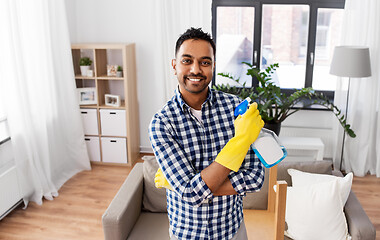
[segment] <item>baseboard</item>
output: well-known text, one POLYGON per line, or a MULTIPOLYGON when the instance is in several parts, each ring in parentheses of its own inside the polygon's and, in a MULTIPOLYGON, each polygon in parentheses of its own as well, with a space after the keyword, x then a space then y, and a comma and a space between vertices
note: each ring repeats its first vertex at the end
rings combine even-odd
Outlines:
POLYGON ((23 199, 21 199, 10 208, 0 216, 0 221, 7 215, 17 207, 21 204, 23 203, 23 199))
POLYGON ((153 154, 153 151, 151 147, 148 147, 140 146, 140 153, 149 153, 153 154))

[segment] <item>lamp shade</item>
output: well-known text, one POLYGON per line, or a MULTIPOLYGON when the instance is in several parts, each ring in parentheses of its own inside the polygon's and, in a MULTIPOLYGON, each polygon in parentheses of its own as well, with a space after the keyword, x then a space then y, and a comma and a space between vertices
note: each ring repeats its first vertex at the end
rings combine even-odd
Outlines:
POLYGON ((363 77, 367 77, 371 76, 371 68, 369 51, 369 47, 351 46, 337 46, 334 50, 334 54, 332 60, 330 68, 330 74, 342 77, 351 77, 355 78, 363 77))

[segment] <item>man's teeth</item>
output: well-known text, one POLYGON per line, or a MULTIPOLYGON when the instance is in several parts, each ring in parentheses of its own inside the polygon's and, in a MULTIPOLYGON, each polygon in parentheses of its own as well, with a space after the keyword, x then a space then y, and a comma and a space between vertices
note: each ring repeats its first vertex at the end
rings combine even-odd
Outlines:
POLYGON ((189 80, 194 82, 198 82, 202 79, 190 78, 189 78, 189 80))

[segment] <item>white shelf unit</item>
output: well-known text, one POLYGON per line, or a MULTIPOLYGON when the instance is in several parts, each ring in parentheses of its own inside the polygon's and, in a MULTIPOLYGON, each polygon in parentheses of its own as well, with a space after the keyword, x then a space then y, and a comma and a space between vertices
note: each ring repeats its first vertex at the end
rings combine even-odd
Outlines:
POLYGON ((97 100, 96 104, 80 105, 85 133, 85 137, 91 161, 95 163, 120 164, 132 166, 138 159, 140 154, 139 117, 136 82, 135 44, 115 43, 78 43, 72 45, 72 54, 75 76, 76 88, 96 88, 97 100), (93 76, 82 76, 80 71, 79 60, 83 57, 89 57, 93 62, 90 68, 94 74, 93 76), (105 102, 105 94, 119 95, 121 99, 121 105, 118 107, 108 106, 105 102), (122 77, 110 76, 107 75, 107 65, 117 65, 123 67, 123 73, 122 77), (110 145, 110 137, 112 142, 117 144, 117 146, 110 145))

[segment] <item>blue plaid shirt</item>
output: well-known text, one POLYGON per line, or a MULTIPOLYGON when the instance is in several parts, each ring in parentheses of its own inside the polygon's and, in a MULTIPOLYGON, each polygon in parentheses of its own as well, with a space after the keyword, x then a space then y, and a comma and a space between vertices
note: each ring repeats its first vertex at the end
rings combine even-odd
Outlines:
POLYGON ((171 100, 164 106, 162 110, 155 114, 150 124, 149 131, 150 140, 157 160, 166 178, 175 191, 167 190, 167 207, 170 225, 170 231, 179 239, 231 239, 238 230, 243 219, 243 197, 246 192, 258 191, 262 186, 264 179, 264 169, 261 163, 250 149, 239 171, 229 173, 229 178, 238 195, 214 196, 200 176, 200 172, 211 164, 224 146, 234 135, 234 109, 242 101, 238 97, 211 89, 209 89, 208 97, 202 106, 202 121, 200 121, 191 113, 190 108, 183 100, 177 88, 171 100))

